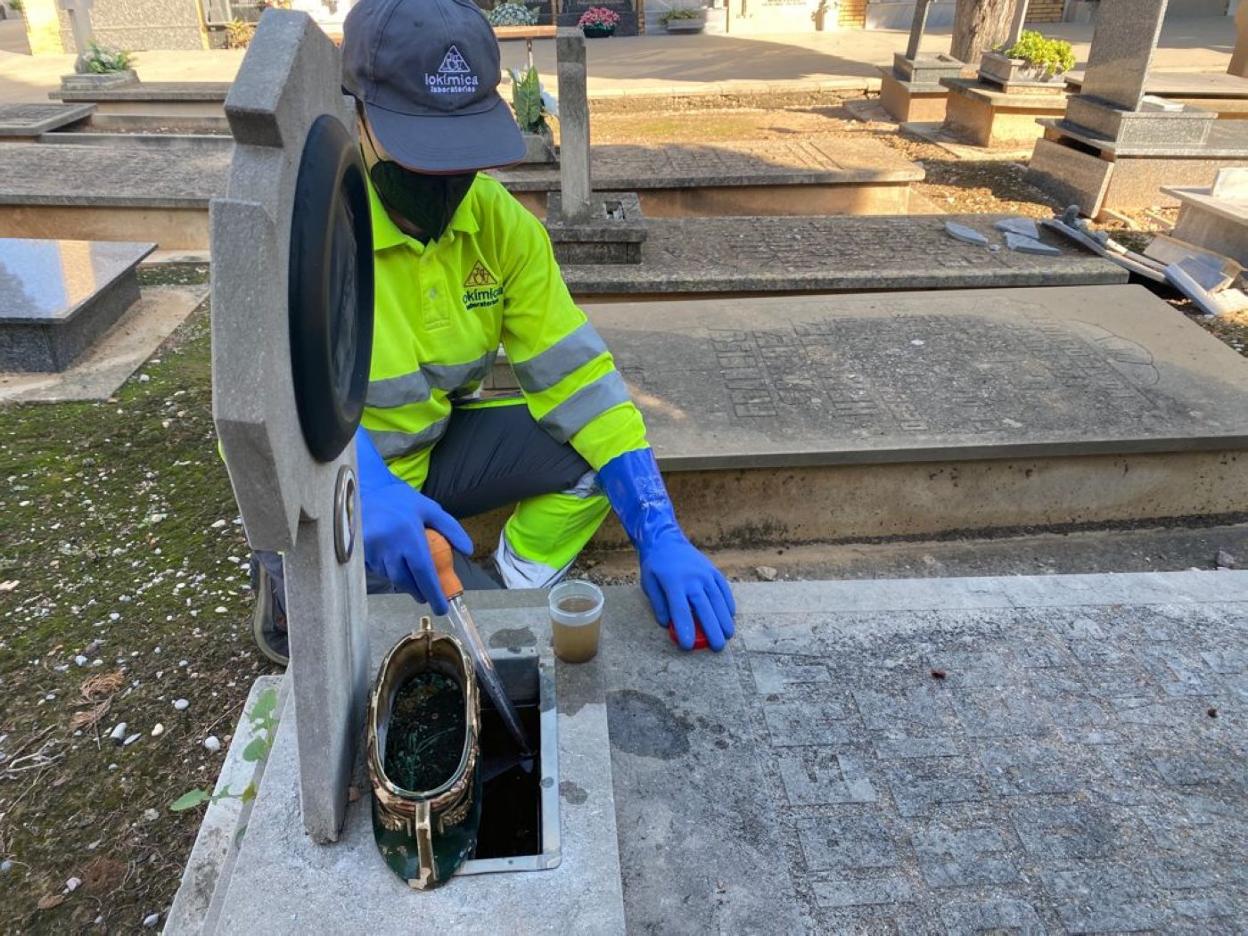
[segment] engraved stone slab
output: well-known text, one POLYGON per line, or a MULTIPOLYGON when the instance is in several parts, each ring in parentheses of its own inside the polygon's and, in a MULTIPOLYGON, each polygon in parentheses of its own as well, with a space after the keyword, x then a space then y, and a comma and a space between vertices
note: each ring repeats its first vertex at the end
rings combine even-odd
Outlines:
MULTIPOLYGON (((624 906, 629 932, 766 934, 892 932, 1235 932, 1248 894, 1241 844, 1248 833, 1248 779, 1241 754, 1248 735, 1236 712, 1248 661, 1234 651, 1248 640, 1248 572, 737 585, 738 635, 725 655, 680 655, 656 626, 639 589, 608 588, 601 652, 588 666, 560 668, 559 678, 603 680, 605 688, 624 906), (769 714, 777 705, 829 714, 785 736, 769 714), (1200 680, 1199 694, 1176 696, 1166 690, 1179 669, 1200 680), (1009 708, 981 705, 986 695, 1012 700, 1009 708), (886 758, 910 744, 916 757, 886 758), (1102 737, 1087 737, 1091 711, 1102 737), (937 660, 948 678, 931 678, 937 660)), ((479 593, 473 608, 483 626, 537 629, 547 616, 542 593, 479 593)), ((291 897, 278 885, 276 899, 305 918, 299 900, 317 900, 315 886, 291 897)), ((482 907, 465 879, 446 888, 466 907, 482 907)), ((343 912, 375 914, 371 900, 343 912)))
POLYGON ((1048 233, 1037 236, 1060 252, 1055 258, 1029 256, 960 243, 947 235, 943 226, 949 219, 978 231, 994 244, 1003 245, 1003 236, 993 228, 1002 216, 988 215, 964 216, 919 215, 913 216, 838 216, 648 219, 640 264, 569 264, 562 267, 565 280, 576 295, 772 291, 844 291, 941 289, 1126 283, 1127 275, 1120 267, 1071 245, 1048 233))
POLYGON ((64 105, 54 104, 7 104, 0 104, 0 137, 21 138, 33 138, 50 131, 84 120, 90 116, 95 109, 93 104, 64 105))
POLYGON ((840 296, 812 296, 592 305, 586 309, 645 412, 653 445, 667 468, 731 468, 970 457, 1172 451, 1199 448, 1239 448, 1248 444, 1248 362, 1139 286, 1105 286, 840 296))
POLYGON ((1160 33, 1168 0, 1102 0, 1099 6, 1096 25, 1083 82, 1082 93, 1117 105, 1128 110, 1137 110, 1147 82, 1147 77, 1160 33))

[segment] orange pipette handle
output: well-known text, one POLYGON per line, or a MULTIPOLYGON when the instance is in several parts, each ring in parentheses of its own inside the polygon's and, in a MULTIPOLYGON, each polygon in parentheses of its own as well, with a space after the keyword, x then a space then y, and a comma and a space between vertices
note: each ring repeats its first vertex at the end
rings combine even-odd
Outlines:
POLYGON ((448 600, 463 594, 464 588, 454 569, 452 548, 447 540, 442 535, 432 528, 426 528, 426 536, 440 584, 444 594, 448 600))

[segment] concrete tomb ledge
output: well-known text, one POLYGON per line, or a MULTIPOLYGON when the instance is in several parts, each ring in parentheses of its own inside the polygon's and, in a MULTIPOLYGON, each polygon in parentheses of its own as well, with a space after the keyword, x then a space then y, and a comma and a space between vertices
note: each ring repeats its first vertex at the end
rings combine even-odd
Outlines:
POLYGON ((95 108, 90 104, 63 105, 59 104, 0 104, 0 138, 37 138, 44 133, 81 122, 90 117, 95 108))
POLYGON ((1188 144, 1176 142, 1147 143, 1137 142, 1121 143, 1112 138, 1064 120, 1044 118, 1039 121, 1049 139, 1069 138, 1104 153, 1110 158, 1129 157, 1208 159, 1239 159, 1241 164, 1248 159, 1248 124, 1240 121, 1215 121, 1204 144, 1188 144))
POLYGON ((919 215, 911 216, 859 216, 648 219, 641 264, 564 264, 561 272, 576 296, 645 295, 657 298, 677 293, 808 291, 829 292, 1110 284, 1126 283, 1127 275, 1120 267, 1048 234, 1041 237, 1064 252, 1061 257, 1045 258, 1001 249, 995 252, 956 241, 945 234, 944 223, 949 219, 978 228, 997 246, 1005 242, 992 225, 1005 216, 989 215, 961 216, 919 215))
POLYGON ((143 82, 110 88, 75 90, 61 90, 50 92, 49 97, 66 102, 209 102, 224 103, 231 87, 231 82, 189 82, 143 82))
MULTIPOLYGON (((287 705, 232 871, 217 887, 225 889, 215 931, 224 934, 258 931, 280 933, 343 934, 475 933, 498 927, 514 933, 592 933, 607 936, 624 933, 623 902, 612 787, 602 664, 592 663, 576 667, 558 666, 557 684, 562 862, 552 870, 480 874, 457 878, 433 892, 414 892, 387 868, 373 841, 370 794, 360 766, 355 785, 363 795, 347 809, 345 827, 336 845, 317 846, 304 835, 299 817, 295 725, 298 714, 287 705)), ((492 649, 515 649, 543 654, 551 666, 548 620, 544 606, 524 613, 487 613, 477 620, 484 640, 492 649)), ((373 673, 393 643, 415 626, 423 609, 406 596, 369 596, 368 609, 373 673)))

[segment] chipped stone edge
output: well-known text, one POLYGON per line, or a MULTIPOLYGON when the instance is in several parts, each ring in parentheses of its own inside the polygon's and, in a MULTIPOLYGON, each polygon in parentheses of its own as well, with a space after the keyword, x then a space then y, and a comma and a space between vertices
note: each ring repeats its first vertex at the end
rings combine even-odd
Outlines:
MULTIPOLYGON (((213 932, 226 889, 221 885, 228 882, 254 801, 245 802, 235 797, 209 803, 163 930, 164 934, 196 934, 213 932)), ((265 675, 257 678, 251 687, 214 788, 214 794, 228 788, 239 792, 252 782, 258 787, 264 773, 265 761, 250 763, 243 759, 243 751, 256 735, 247 716, 263 691, 275 688, 279 694, 276 712, 280 718, 287 700, 289 681, 285 676, 265 675)))

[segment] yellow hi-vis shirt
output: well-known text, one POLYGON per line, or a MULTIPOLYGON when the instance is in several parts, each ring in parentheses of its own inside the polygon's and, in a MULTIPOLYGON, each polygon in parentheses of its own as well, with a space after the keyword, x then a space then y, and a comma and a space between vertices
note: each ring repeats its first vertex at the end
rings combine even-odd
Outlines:
POLYGON ((544 226, 493 178, 479 174, 440 239, 427 245, 406 235, 393 223, 370 185, 375 273, 375 320, 369 385, 362 422, 393 473, 418 489, 426 479, 431 449, 446 431, 453 401, 473 394, 490 371, 501 340, 533 417, 556 441, 569 442, 596 471, 619 454, 646 447, 645 427, 608 350, 566 290, 544 226))

